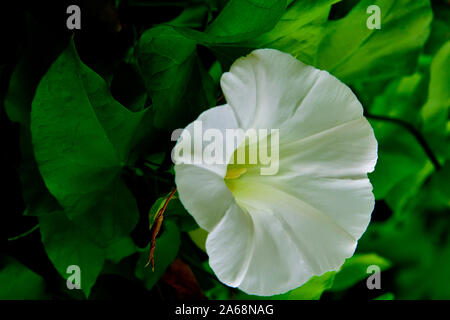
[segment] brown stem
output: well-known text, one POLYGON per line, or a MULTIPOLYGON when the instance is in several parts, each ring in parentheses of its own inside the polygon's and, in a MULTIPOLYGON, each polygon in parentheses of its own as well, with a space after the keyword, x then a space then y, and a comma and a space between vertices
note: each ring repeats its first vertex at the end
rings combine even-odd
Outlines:
POLYGON ((146 268, 150 263, 152 267, 152 271, 154 271, 154 253, 156 246, 156 238, 161 228, 164 217, 164 213, 170 200, 171 200, 177 189, 176 186, 171 192, 165 202, 163 206, 158 212, 155 218, 155 221, 152 226, 151 231, 152 236, 151 239, 151 244, 149 254, 149 259, 145 266, 146 268))

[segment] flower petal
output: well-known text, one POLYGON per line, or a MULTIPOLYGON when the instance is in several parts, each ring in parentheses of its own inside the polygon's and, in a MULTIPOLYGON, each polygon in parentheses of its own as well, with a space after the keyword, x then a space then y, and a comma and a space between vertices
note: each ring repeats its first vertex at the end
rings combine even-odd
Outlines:
MULTIPOLYGON (((359 179, 341 179, 322 177, 311 178, 310 176, 295 175, 284 174, 286 175, 269 176, 265 177, 264 183, 307 204, 324 215, 326 215, 355 239, 359 239, 366 229, 370 221, 371 214, 373 210, 375 201, 372 191, 372 185, 367 177, 359 179)), ((247 176, 241 181, 250 184, 255 181, 260 182, 256 177, 247 176)))
POLYGON ((239 59, 232 65, 229 72, 223 74, 221 81, 221 86, 228 103, 234 111, 239 125, 244 128, 280 129, 280 138, 284 141, 289 141, 306 137, 362 117, 362 107, 356 97, 348 87, 329 73, 304 64, 288 54, 272 49, 261 49, 254 51, 247 56, 239 59))
POLYGON ((245 212, 235 203, 227 210, 223 218, 209 234, 206 243, 206 249, 209 256, 209 262, 212 268, 220 280, 224 283, 230 286, 235 287, 239 286, 246 273, 252 255, 253 245, 253 234, 255 230, 251 217, 245 212))
POLYGON ((211 231, 224 215, 231 205, 235 202, 232 193, 227 187, 222 177, 208 169, 193 165, 180 164, 175 166, 175 182, 177 187, 180 200, 185 208, 195 219, 199 226, 207 231, 211 231))
MULTIPOLYGON (((266 295, 279 294, 300 286, 313 276, 337 269, 353 254, 358 240, 368 225, 374 202, 371 186, 366 173, 373 171, 377 157, 377 144, 371 126, 363 116, 362 106, 349 88, 328 73, 306 65, 287 54, 271 49, 262 49, 236 61, 228 72, 223 75, 221 84, 228 105, 211 109, 199 116, 208 124, 203 128, 237 129, 279 129, 280 160, 275 160, 280 166, 276 176, 259 175, 259 165, 238 167, 224 183, 227 166, 194 163, 183 156, 175 168, 181 201, 202 227, 210 232, 206 244, 211 266, 219 279, 229 286, 238 287, 249 294, 266 295)), ((192 132, 191 126, 186 131, 192 132)))
POLYGON ((365 177, 368 172, 372 172, 375 166, 377 159, 377 143, 372 129, 368 121, 364 118, 359 118, 334 127, 311 136, 286 143, 280 143, 280 162, 279 174, 282 175, 286 173, 290 174, 294 172, 298 175, 317 177, 347 178, 352 179, 359 177, 365 177))
POLYGON ((320 71, 304 64, 289 55, 276 50, 268 49, 261 49, 254 51, 246 57, 239 58, 231 67, 229 72, 223 74, 221 80, 221 86, 228 103, 235 112, 240 127, 245 129, 250 128, 277 128, 294 112, 295 108, 312 87, 317 79, 320 71))
POLYGON ((231 108, 227 105, 222 105, 206 110, 193 122, 186 127, 181 134, 173 151, 173 159, 176 164, 188 164, 197 166, 214 172, 223 178, 226 173, 228 161, 235 149, 226 149, 226 145, 222 146, 221 141, 217 141, 211 136, 209 141, 205 139, 204 133, 213 131, 217 134, 222 136, 225 143, 226 129, 237 129, 237 121, 231 108), (214 144, 223 152, 219 162, 215 162, 206 152, 208 145, 214 144), (194 149, 197 143, 199 147, 198 150, 194 149), (188 152, 180 152, 185 149, 188 152))
MULTIPOLYGON (((242 280, 238 287, 247 293, 261 295, 270 295, 279 294, 298 287, 315 275, 320 275, 331 270, 337 270, 344 263, 345 259, 352 255, 356 247, 357 239, 329 216, 323 213, 302 200, 269 184, 251 182, 244 180, 236 180, 233 187, 237 196, 237 202, 250 216, 253 222, 253 233, 251 254, 247 263, 248 267, 244 276, 240 270, 242 280)), ((226 231, 219 228, 213 230, 208 239, 207 248, 211 261, 215 261, 211 251, 208 247, 212 247, 212 237, 219 239, 225 236, 226 231)), ((236 246, 230 245, 228 256, 244 262, 243 255, 248 255, 249 249, 241 251, 236 246)), ((212 268, 220 278, 222 270, 211 263, 212 268)), ((246 239, 239 239, 240 244, 246 239)))
MULTIPOLYGON (((224 215, 230 206, 235 202, 232 193, 227 187, 223 179, 227 170, 227 161, 234 150, 230 149, 228 155, 226 149, 223 153, 222 163, 211 163, 202 159, 198 162, 194 161, 194 143, 201 141, 200 152, 204 151, 205 147, 212 143, 207 141, 203 140, 202 136, 196 137, 194 122, 185 128, 174 149, 173 157, 176 164, 174 167, 175 173, 175 181, 182 204, 202 228, 209 232, 217 224, 224 215), (188 152, 179 153, 176 148, 182 148, 187 145, 188 152)), ((196 120, 201 122, 201 129, 200 134, 203 135, 206 129, 214 129, 220 132, 225 138, 225 129, 234 129, 238 126, 231 108, 227 105, 223 105, 206 110, 196 120)), ((214 143, 218 141, 211 141, 214 143)))
POLYGON ((209 263, 219 279, 228 286, 237 287, 250 294, 265 295, 271 295, 281 293, 294 288, 307 281, 312 274, 312 272, 296 246, 285 232, 283 226, 270 210, 243 210, 240 206, 236 205, 231 207, 219 224, 211 232, 208 236, 206 244, 206 249, 210 259, 209 263))

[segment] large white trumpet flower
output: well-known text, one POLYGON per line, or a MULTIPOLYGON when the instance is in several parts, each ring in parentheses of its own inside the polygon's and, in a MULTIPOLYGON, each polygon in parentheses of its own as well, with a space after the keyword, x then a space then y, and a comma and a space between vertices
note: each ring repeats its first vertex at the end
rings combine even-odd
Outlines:
POLYGON ((358 240, 367 228, 374 205, 374 197, 367 173, 373 171, 377 157, 377 144, 372 128, 363 115, 363 107, 349 88, 329 73, 304 64, 290 55, 271 49, 261 49, 237 60, 228 72, 222 75, 221 85, 227 104, 207 110, 185 129, 174 150, 176 181, 181 202, 202 228, 209 232, 206 245, 211 267, 222 282, 250 294, 263 295, 279 294, 300 286, 313 276, 339 269, 345 259, 353 255, 358 240), (229 148, 233 143, 226 141, 220 146, 220 139, 228 137, 226 130, 239 130, 258 133, 255 140, 238 134, 236 147, 229 148), (238 156, 239 150, 248 153, 241 162, 229 163, 238 156), (250 154, 252 150, 259 150, 257 162, 250 154), (199 123, 205 135, 194 133, 199 123), (271 156, 271 163, 263 162, 263 154, 271 156))

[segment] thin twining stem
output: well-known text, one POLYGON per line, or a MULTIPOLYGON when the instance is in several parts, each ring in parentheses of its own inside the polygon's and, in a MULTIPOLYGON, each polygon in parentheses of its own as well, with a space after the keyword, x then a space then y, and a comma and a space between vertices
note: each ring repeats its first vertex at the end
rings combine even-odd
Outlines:
POLYGON ((412 134, 420 145, 430 160, 433 164, 436 170, 437 171, 441 169, 441 165, 433 152, 431 148, 421 133, 411 124, 403 120, 395 118, 391 118, 386 116, 376 115, 371 114, 366 112, 365 115, 367 118, 377 120, 389 122, 396 124, 401 126, 412 134))
POLYGON ((39 228, 39 224, 38 224, 29 230, 17 236, 8 238, 8 241, 14 241, 22 238, 27 236, 39 228))

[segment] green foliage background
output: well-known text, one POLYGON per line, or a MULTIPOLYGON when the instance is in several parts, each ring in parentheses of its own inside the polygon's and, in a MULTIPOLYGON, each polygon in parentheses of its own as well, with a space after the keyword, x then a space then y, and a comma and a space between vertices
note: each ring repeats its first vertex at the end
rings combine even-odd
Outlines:
POLYGON ((186 298, 233 299, 258 299, 221 284, 208 266, 206 254, 201 249, 204 236, 176 197, 169 203, 161 231, 156 241, 155 271, 145 267, 151 236, 149 229, 155 214, 175 184, 170 156, 172 130, 184 127, 206 109, 222 103, 219 79, 235 59, 257 48, 275 48, 291 54, 302 61, 328 71, 350 86, 363 104, 379 143, 379 157, 375 172, 370 175, 376 198, 376 205, 369 228, 360 241, 355 256, 347 260, 341 270, 313 278, 303 286, 273 299, 450 299, 450 244, 448 110, 450 103, 450 4, 444 1, 414 0, 248 0, 116 1, 29 2, 6 11, 5 54, 1 61, 1 119, 6 163, 2 170, 2 184, 9 190, 2 211, 4 234, 8 241, 0 257, 0 299, 148 299, 165 300, 186 298), (80 3, 83 28, 73 34, 65 28, 66 6, 80 3), (367 267, 374 264, 382 269, 382 290, 368 290, 365 284, 367 267), (82 271, 82 290, 67 290, 66 281, 68 265, 79 265, 82 271), (381 8, 381 30, 366 28, 367 7, 374 4, 381 8))

